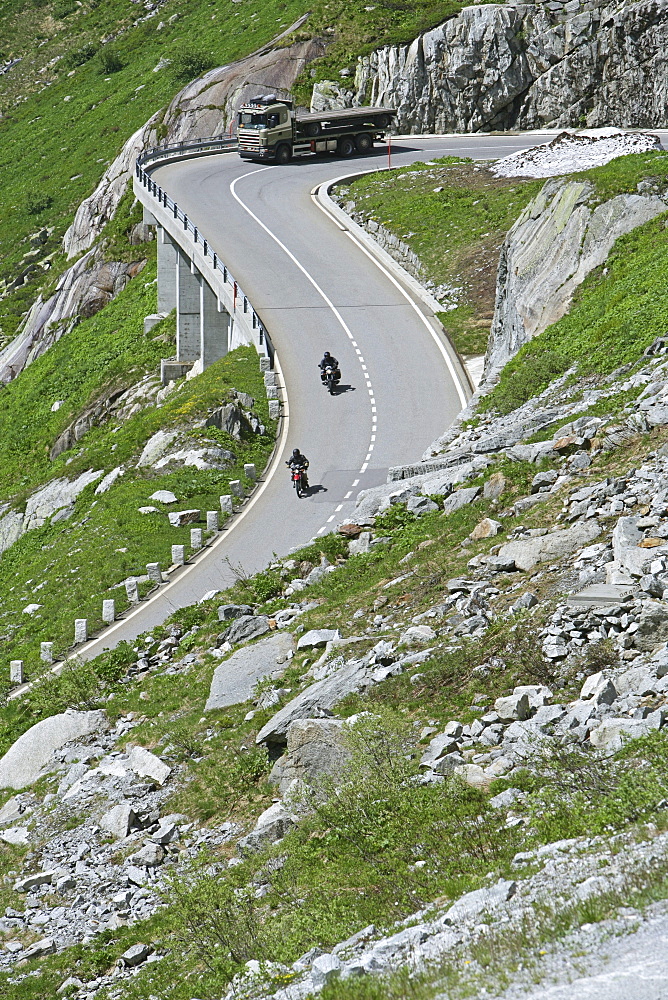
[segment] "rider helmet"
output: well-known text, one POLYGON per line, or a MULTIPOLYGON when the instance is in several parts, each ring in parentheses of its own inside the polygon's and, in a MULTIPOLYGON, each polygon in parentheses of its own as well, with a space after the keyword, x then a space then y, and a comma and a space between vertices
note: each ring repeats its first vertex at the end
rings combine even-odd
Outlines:
POLYGON ((298 448, 294 448, 293 451, 293 457, 295 458, 299 456, 300 454, 300 452, 298 448))
POLYGON ((331 356, 329 351, 325 351, 324 353, 324 357, 327 358, 328 358, 331 356))

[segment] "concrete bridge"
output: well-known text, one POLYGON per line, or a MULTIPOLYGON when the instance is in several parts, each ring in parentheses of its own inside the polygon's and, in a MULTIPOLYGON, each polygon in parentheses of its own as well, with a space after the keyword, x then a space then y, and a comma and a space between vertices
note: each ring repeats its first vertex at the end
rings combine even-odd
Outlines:
POLYGON ((134 192, 144 209, 144 223, 156 227, 158 268, 157 299, 158 312, 145 318, 145 333, 175 308, 176 312, 176 358, 162 360, 161 377, 163 384, 183 376, 198 362, 203 370, 240 345, 253 343, 261 357, 269 359, 262 364, 263 369, 273 368, 274 352, 272 343, 262 322, 237 282, 198 228, 138 163, 134 181, 134 192))

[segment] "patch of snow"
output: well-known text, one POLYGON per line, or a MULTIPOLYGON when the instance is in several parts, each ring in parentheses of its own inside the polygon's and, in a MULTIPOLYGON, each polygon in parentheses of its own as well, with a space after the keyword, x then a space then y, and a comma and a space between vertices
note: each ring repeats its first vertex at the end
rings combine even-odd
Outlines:
POLYGON ((556 176, 593 168, 607 163, 615 158, 633 153, 640 153, 663 148, 657 135, 647 132, 624 132, 611 128, 584 130, 577 133, 564 131, 549 142, 514 153, 497 161, 490 168, 496 177, 531 177, 538 178, 556 176))

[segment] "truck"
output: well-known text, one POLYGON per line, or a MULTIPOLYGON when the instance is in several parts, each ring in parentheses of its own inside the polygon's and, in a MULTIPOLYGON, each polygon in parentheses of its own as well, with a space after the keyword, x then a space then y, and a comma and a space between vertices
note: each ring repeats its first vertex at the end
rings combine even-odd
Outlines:
POLYGON ((315 112, 303 112, 295 109, 292 101, 272 94, 254 99, 239 109, 237 119, 238 152, 241 158, 286 164, 295 156, 332 153, 348 158, 355 153, 365 154, 371 151, 375 143, 385 140, 387 130, 397 113, 395 109, 380 107, 362 107, 315 112))

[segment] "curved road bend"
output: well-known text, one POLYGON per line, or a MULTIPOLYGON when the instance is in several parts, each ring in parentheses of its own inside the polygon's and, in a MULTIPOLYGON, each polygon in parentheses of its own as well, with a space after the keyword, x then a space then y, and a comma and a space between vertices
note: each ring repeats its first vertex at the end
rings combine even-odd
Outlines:
MULTIPOLYGON (((193 604, 210 590, 223 589, 235 581, 233 566, 252 574, 266 566, 274 553, 283 555, 352 513, 357 492, 385 481, 389 466, 414 461, 448 426, 465 403, 464 380, 452 378, 460 366, 430 330, 426 307, 415 308, 373 260, 312 201, 311 190, 335 175, 386 166, 386 151, 378 149, 374 155, 347 160, 306 159, 281 167, 243 161, 234 153, 182 161, 157 168, 152 175, 200 228, 239 282, 270 331, 281 364, 289 401, 289 424, 275 458, 276 476, 270 474, 240 516, 196 562, 174 573, 168 585, 75 653, 86 660, 159 624, 179 607, 193 604), (297 500, 282 462, 296 445, 310 458, 311 496, 297 500), (331 398, 320 384, 317 364, 326 348, 340 360, 343 378, 339 394, 331 398)), ((546 140, 546 133, 518 136, 453 136, 395 140, 392 149, 392 166, 448 154, 492 159, 546 140)))

